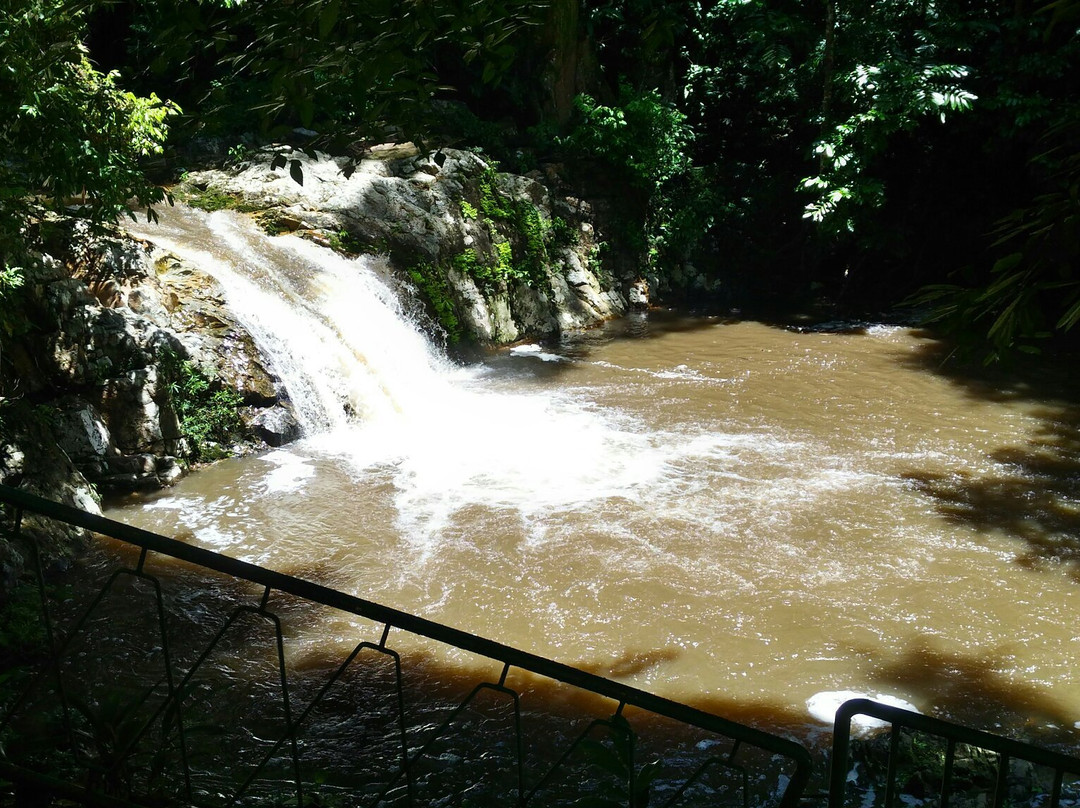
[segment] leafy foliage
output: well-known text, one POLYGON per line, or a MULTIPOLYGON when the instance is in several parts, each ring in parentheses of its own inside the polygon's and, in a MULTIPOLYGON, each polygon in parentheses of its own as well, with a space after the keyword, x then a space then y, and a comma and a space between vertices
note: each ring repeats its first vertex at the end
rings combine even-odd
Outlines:
POLYGON ((986 346, 984 354, 987 361, 997 360, 1014 348, 1027 352, 1038 352, 1038 343, 1050 337, 1054 331, 1070 331, 1080 320, 1080 155, 1075 145, 1080 128, 1080 119, 1052 129, 1045 140, 1051 145, 1041 158, 1054 157, 1055 168, 1047 179, 1048 190, 999 220, 995 229, 996 241, 993 245, 1006 253, 992 265, 988 282, 973 284, 933 284, 926 287, 912 302, 933 306, 927 320, 944 322, 953 332, 986 346))
POLYGON ((665 102, 655 90, 638 94, 623 86, 619 104, 610 106, 597 103, 593 98, 583 95, 577 99, 578 116, 574 129, 563 143, 578 152, 592 157, 615 171, 637 197, 639 222, 635 225, 643 230, 643 243, 649 265, 655 269, 663 258, 669 258, 679 247, 683 252, 694 239, 690 231, 700 232, 708 223, 708 217, 694 216, 704 211, 705 189, 694 181, 701 175, 692 164, 690 150, 694 135, 685 115, 673 105, 665 102))
POLYGON ((447 342, 452 345, 459 343, 465 333, 454 308, 450 291, 445 279, 438 273, 437 269, 428 264, 413 265, 408 270, 409 276, 422 297, 427 303, 435 318, 446 334, 447 342))
MULTIPOLYGON (((724 0, 675 4, 657 0, 560 0, 551 2, 444 0, 294 0, 147 0, 118 6, 94 0, 29 0, 0 10, 0 90, 16 112, 0 123, 7 157, 0 172, 0 306, 11 306, 34 206, 85 202, 84 214, 102 220, 123 212, 129 196, 147 205, 163 198, 139 174, 140 161, 159 152, 173 108, 158 97, 181 98, 190 112, 185 132, 232 133, 229 143, 255 143, 246 133, 257 123, 265 136, 302 137, 307 145, 358 155, 357 146, 388 138, 489 144, 520 171, 559 161, 582 169, 573 180, 616 201, 622 225, 609 238, 612 258, 634 256, 651 275, 690 278, 725 275, 725 289, 824 289, 835 295, 901 296, 927 280, 1002 343, 1069 328, 1076 319, 1070 276, 1039 234, 1071 227, 1067 180, 1056 180, 1069 148, 1035 156, 1039 135, 1075 120, 1080 53, 1075 0, 1030 5, 961 0, 824 0, 724 0), (137 81, 141 94, 126 93, 117 74, 98 70, 84 47, 87 19, 104 19, 118 7, 130 16, 111 46, 128 82, 137 81), (989 296, 966 304, 939 282, 947 270, 971 259, 983 266, 955 288, 989 296), (580 90, 573 121, 565 128, 565 100, 580 90), (692 260, 694 272, 666 272, 692 260)), ((475 270, 538 281, 550 259, 553 225, 504 197, 488 182, 463 211, 516 232, 475 270)), ((249 159, 249 148, 233 146, 232 162, 249 159)))
POLYGON ((444 89, 438 66, 445 61, 477 68, 478 74, 469 76, 487 86, 496 86, 514 63, 518 50, 528 41, 527 30, 538 23, 546 6, 521 0, 474 3, 467 0, 376 0, 360 3, 343 0, 300 0, 286 4, 270 0, 194 3, 187 0, 155 0, 145 6, 139 25, 145 30, 144 48, 169 49, 169 61, 157 60, 153 67, 164 73, 176 73, 177 64, 215 76, 205 86, 203 114, 211 117, 236 116, 236 107, 251 101, 265 131, 278 134, 297 126, 320 133, 322 146, 340 139, 342 144, 359 137, 385 138, 389 132, 404 132, 407 137, 417 137, 427 131, 431 116, 430 102, 444 89))
POLYGON ((146 180, 138 164, 141 158, 161 153, 169 118, 178 109, 153 94, 142 98, 119 88, 117 73, 103 74, 92 67, 80 38, 88 4, 66 0, 31 0, 0 10, 0 62, 6 68, 0 72, 0 94, 9 102, 12 113, 0 120, 0 143, 7 159, 0 165, 0 201, 8 214, 25 212, 26 197, 42 194, 57 209, 76 196, 92 219, 107 220, 128 211, 128 200, 134 198, 142 205, 164 201, 164 192, 146 180))
POLYGON ((122 213, 130 213, 130 201, 147 208, 166 199, 165 191, 147 181, 140 167, 141 159, 161 153, 167 132, 167 119, 179 110, 152 93, 143 98, 120 88, 117 73, 102 73, 93 67, 81 42, 87 10, 92 6, 88 0, 29 0, 0 7, 0 95, 6 102, 0 125, 0 219, 0 323, 8 334, 20 320, 15 301, 33 234, 32 224, 45 206, 58 210, 76 201, 81 214, 94 222, 111 221, 122 213))
MULTIPOLYGON (((819 162, 819 173, 802 181, 803 187, 814 192, 816 198, 806 205, 804 217, 850 232, 855 230, 854 206, 880 207, 886 189, 881 181, 867 174, 867 167, 888 147, 890 138, 898 132, 911 130, 925 117, 935 115, 945 124, 947 113, 970 110, 976 97, 958 83, 970 73, 967 67, 953 64, 914 64, 908 60, 890 59, 877 65, 859 64, 844 79, 848 98, 857 109, 846 120, 830 127, 825 136, 815 144, 813 151, 819 162)), ((935 50, 928 48, 920 56, 925 58, 935 50)))
POLYGON ((160 358, 160 367, 166 378, 173 405, 179 420, 182 434, 189 442, 189 450, 193 460, 211 460, 221 456, 220 445, 227 445, 243 435, 244 427, 238 412, 243 400, 237 392, 212 379, 196 364, 167 350, 160 358))

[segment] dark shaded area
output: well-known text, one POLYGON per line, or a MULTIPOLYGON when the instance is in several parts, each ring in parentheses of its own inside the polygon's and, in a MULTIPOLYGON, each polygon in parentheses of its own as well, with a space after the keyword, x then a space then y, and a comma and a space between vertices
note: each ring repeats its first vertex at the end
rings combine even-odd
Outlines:
POLYGON ((970 526, 981 532, 1003 534, 1022 543, 1016 562, 1032 571, 1065 564, 1074 580, 1080 582, 1080 388, 1067 369, 1074 362, 1071 355, 1032 357, 1023 364, 985 367, 955 361, 947 342, 933 342, 906 356, 909 367, 943 376, 973 400, 1014 404, 1042 422, 1023 446, 1004 446, 992 451, 988 457, 1000 466, 995 473, 977 476, 960 470, 948 475, 913 469, 902 476, 919 492, 929 497, 941 514, 953 522, 970 526))
MULTIPOLYGON (((1077 716, 1059 706, 1044 689, 1017 683, 999 671, 1008 664, 987 653, 976 657, 942 650, 924 639, 902 650, 896 659, 879 662, 872 675, 882 688, 899 687, 919 701, 935 704, 933 715, 976 728, 1059 749, 1067 754, 1076 754, 1077 734, 1073 726, 1077 716), (1049 728, 1050 723, 1059 729, 1049 728)), ((852 651, 873 658, 870 649, 863 648, 852 651)))
MULTIPOLYGON (((301 776, 311 790, 328 798, 347 794, 403 796, 404 779, 394 779, 404 750, 417 759, 412 785, 417 799, 504 801, 516 794, 517 726, 521 726, 521 752, 528 788, 544 782, 546 804, 567 804, 586 794, 619 787, 619 776, 610 769, 622 735, 607 721, 618 706, 612 700, 517 669, 500 685, 500 664, 457 651, 448 656, 431 642, 390 631, 385 651, 379 647, 383 626, 275 592, 265 602, 260 588, 153 555, 145 570, 162 583, 167 629, 163 638, 157 619, 153 582, 126 574, 117 577, 63 654, 64 695, 69 706, 65 723, 60 694, 49 675, 0 732, 21 766, 42 767, 74 781, 88 768, 93 784, 114 794, 168 801, 183 794, 187 767, 194 793, 213 803, 258 771, 250 795, 267 799, 292 788, 291 740, 275 746, 291 719, 297 722, 301 776), (341 645, 305 642, 308 630, 326 620, 347 622, 341 645), (165 648, 170 656, 186 731, 181 744, 170 705, 165 648), (402 729, 392 650, 400 649, 405 723, 402 729), (274 631, 280 620, 285 656, 280 657, 274 631), (370 644, 348 662, 349 652, 361 639, 370 644), (541 777, 568 752, 550 781, 541 777), (288 698, 277 667, 284 661, 288 698)), ((730 748, 731 739, 637 710, 628 710, 640 763, 656 758, 664 761, 657 789, 676 789, 703 761, 730 748)), ((69 575, 74 595, 52 600, 58 636, 70 636, 76 621, 119 562, 134 567, 138 556, 126 548, 110 546, 83 559, 69 575)), ((760 727, 794 727, 800 718, 771 708, 728 705, 720 699, 700 707, 760 727)), ((625 677, 671 658, 671 651, 657 650, 579 666, 625 677)), ((776 788, 784 763, 747 747, 739 760, 766 778, 753 786, 763 795, 776 788)), ((693 787, 706 794, 739 788, 736 774, 721 767, 693 787)), ((7 689, 0 699, 1 718, 20 688, 7 689)))

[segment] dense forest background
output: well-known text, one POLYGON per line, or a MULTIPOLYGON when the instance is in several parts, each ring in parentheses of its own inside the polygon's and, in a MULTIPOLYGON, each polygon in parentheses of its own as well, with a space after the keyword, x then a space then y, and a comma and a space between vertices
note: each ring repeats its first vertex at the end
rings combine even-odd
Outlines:
POLYGON ((364 0, 4 0, 0 13, 0 327, 9 333, 24 327, 17 306, 22 264, 35 243, 48 238, 46 209, 80 204, 80 214, 97 223, 165 200, 157 183, 176 177, 192 143, 213 142, 236 157, 265 140, 294 140, 309 148, 359 156, 367 145, 392 140, 480 149, 507 171, 554 173, 590 194, 617 200, 618 236, 607 247, 693 305, 744 305, 751 300, 828 301, 852 311, 884 311, 907 301, 985 357, 1042 347, 1080 320, 1080 3, 986 0, 549 0, 364 0))

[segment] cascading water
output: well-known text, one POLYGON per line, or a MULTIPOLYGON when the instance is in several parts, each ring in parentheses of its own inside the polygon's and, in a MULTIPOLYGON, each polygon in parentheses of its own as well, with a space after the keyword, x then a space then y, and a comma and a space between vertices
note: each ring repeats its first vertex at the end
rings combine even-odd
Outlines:
MULTIPOLYGON (((180 208, 163 212, 160 226, 143 230, 143 235, 204 269, 223 285, 231 311, 251 333, 283 381, 306 435, 302 451, 337 457, 357 474, 377 467, 392 469, 399 523, 417 546, 429 549, 459 509, 477 505, 509 509, 528 522, 545 513, 632 492, 654 480, 677 448, 619 428, 616 418, 550 393, 499 393, 477 388, 480 371, 455 366, 425 337, 404 309, 391 285, 386 260, 374 257, 346 258, 297 236, 267 237, 251 221, 230 212, 206 213, 180 208)), ((281 485, 287 476, 278 471, 275 477, 281 485)))
MULTIPOLYGON (((175 488, 112 515, 121 519, 448 623, 671 695, 763 723, 809 721, 831 710, 830 693, 857 692, 900 699, 970 720, 1036 712, 1064 731, 1080 720, 1072 568, 1045 551, 1080 526, 1080 489, 1060 448, 1073 444, 1080 416, 1068 402, 1014 389, 1008 394, 941 374, 932 339, 898 328, 870 327, 851 333, 800 333, 755 323, 648 316, 545 348, 525 347, 470 368, 452 364, 410 321, 381 258, 346 259, 296 236, 268 237, 239 215, 175 209, 141 234, 213 274, 285 384, 306 432, 301 441, 261 456, 223 461, 189 476, 175 488), (1047 490, 1045 503, 1027 492, 1047 490)), ((320 616, 304 637, 313 649, 353 635, 347 622, 320 616)))

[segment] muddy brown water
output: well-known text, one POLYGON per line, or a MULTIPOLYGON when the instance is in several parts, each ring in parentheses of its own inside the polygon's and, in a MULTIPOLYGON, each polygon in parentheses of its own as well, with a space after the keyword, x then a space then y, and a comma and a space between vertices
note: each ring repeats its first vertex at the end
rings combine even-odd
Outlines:
MULTIPOLYGON (((469 365, 451 363, 410 316, 409 295, 379 258, 346 259, 293 236, 269 238, 241 216, 174 208, 141 234, 213 273, 281 376, 305 428, 305 438, 280 450, 214 463, 157 496, 113 505, 108 516, 411 612, 752 724, 819 738, 838 702, 853 694, 897 700, 925 712, 1046 739, 1069 749, 1080 745, 1080 643, 1076 607, 1080 573, 1080 399, 1065 360, 991 372, 955 370, 945 346, 916 329, 877 325, 796 328, 763 322, 648 312, 546 345, 523 345, 469 365)), ((345 656, 358 639, 355 622, 335 613, 302 610, 290 629, 290 655, 297 662, 345 656)), ((475 658, 416 642, 417 653, 434 653, 441 670, 473 669, 475 658)))
MULTIPOLYGON (((1070 746, 1080 740, 1077 531, 1080 526, 1080 471, 1077 399, 1067 384, 1046 386, 1049 370, 1028 383, 1005 374, 983 379, 944 371, 942 347, 926 334, 895 326, 819 331, 655 312, 545 346, 525 346, 469 368, 439 365, 440 381, 456 391, 402 424, 353 422, 264 455, 224 461, 199 471, 161 495, 109 509, 108 516, 224 552, 741 719, 813 733, 826 725, 815 714, 849 693, 900 698, 921 710, 992 728, 1026 727, 1070 746)), ((356 628, 348 619, 313 611, 291 638, 297 656, 353 647, 356 628)), ((446 651, 444 665, 474 663, 446 651)))

